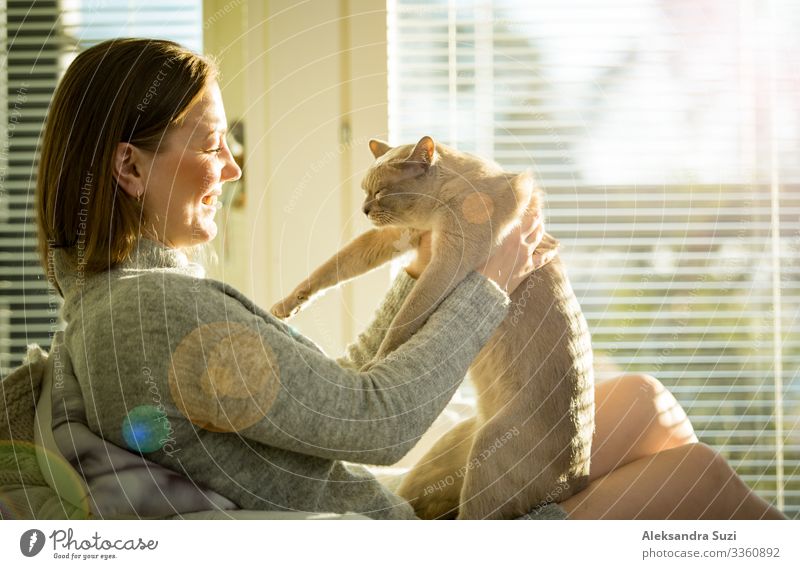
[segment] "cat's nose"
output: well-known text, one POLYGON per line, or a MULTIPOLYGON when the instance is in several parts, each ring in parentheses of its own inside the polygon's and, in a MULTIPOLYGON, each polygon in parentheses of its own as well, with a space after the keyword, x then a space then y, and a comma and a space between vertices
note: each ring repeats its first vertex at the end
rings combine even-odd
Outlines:
POLYGON ((365 201, 364 206, 363 204, 362 210, 365 215, 369 215, 370 211, 371 210, 373 205, 373 201, 365 201))

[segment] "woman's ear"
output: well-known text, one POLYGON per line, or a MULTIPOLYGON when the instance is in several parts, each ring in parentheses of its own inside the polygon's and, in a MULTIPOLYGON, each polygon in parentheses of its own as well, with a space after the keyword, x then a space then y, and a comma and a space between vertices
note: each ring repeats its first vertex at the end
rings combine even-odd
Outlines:
POLYGON ((142 155, 139 149, 128 143, 118 143, 115 153, 114 160, 114 175, 120 187, 130 196, 136 199, 140 199, 143 195, 145 188, 142 165, 141 163, 142 155))

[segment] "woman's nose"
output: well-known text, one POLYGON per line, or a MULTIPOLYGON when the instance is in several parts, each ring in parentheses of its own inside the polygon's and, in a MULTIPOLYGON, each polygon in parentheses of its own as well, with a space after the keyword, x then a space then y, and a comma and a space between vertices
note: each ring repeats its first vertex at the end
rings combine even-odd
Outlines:
POLYGON ((242 170, 231 156, 223 169, 221 177, 223 182, 232 181, 238 180, 241 176, 242 170))

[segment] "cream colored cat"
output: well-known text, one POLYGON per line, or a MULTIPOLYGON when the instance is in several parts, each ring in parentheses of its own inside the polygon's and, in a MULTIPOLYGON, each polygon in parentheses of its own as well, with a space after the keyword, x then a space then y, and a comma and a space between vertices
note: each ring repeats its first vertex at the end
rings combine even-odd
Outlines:
MULTIPOLYGON (((559 258, 553 260, 530 275, 512 294, 510 312, 470 367, 469 374, 478 391, 478 415, 455 426, 407 474, 398 490, 421 518, 506 519, 518 517, 545 503, 564 500, 587 485, 594 420, 594 388, 591 344, 587 325, 559 258)), ((541 199, 529 174, 507 173, 497 164, 448 147, 424 136, 417 144, 392 147, 382 141, 370 140, 370 148, 376 159, 361 183, 367 195, 362 209, 376 227, 356 238, 309 276, 287 298, 273 306, 272 313, 281 319, 292 315, 315 294, 385 264, 397 253, 397 242, 417 246, 421 232, 432 231, 431 260, 397 314, 373 362, 388 355, 418 330, 432 311, 468 273, 487 259, 492 247, 503 239, 528 209, 539 210, 541 199)), ((541 247, 555 247, 556 241, 546 234, 541 247)))

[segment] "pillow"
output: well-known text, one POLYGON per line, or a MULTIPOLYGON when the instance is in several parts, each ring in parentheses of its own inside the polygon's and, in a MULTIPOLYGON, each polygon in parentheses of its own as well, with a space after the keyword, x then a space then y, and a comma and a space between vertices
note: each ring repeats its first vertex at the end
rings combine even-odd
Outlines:
POLYGON ((36 344, 30 344, 24 362, 1 381, 0 391, 3 397, 0 401, 0 519, 82 519, 86 517, 86 513, 64 503, 47 483, 43 476, 38 464, 34 439, 34 422, 36 405, 41 389, 41 384, 47 362, 48 354, 36 344))
POLYGON ((65 507, 76 508, 88 517, 108 519, 159 519, 173 516, 177 514, 210 510, 237 510, 236 504, 212 490, 201 487, 184 475, 161 466, 132 451, 117 446, 93 433, 88 426, 81 387, 73 372, 71 361, 61 331, 56 333, 42 380, 42 393, 36 408, 35 437, 37 459, 44 478, 65 503, 65 507))

